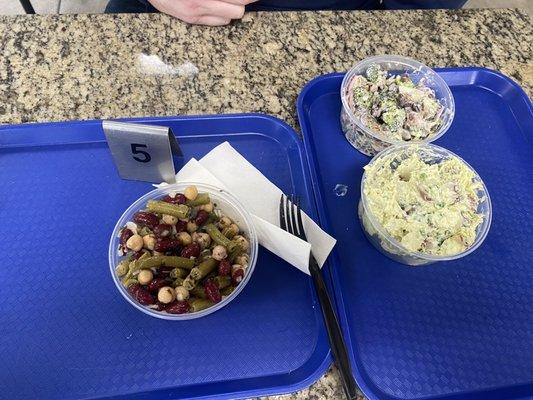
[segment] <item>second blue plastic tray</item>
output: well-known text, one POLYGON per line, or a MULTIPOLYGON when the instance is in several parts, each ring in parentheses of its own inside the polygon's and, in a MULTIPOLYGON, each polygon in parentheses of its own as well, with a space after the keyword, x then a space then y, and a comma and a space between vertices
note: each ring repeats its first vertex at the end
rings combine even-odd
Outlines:
MULTIPOLYGON (((232 399, 292 391, 308 386, 330 366, 329 348, 321 316, 309 277, 262 248, 255 271, 248 285, 233 302, 221 310, 201 319, 180 322, 160 320, 141 313, 125 301, 115 288, 109 272, 107 253, 109 238, 117 219, 134 200, 154 188, 148 183, 121 180, 118 176, 102 132, 100 121, 5 126, 0 128, 0 217, 1 278, 0 287, 0 398, 8 400, 49 399, 169 399, 202 398, 232 399)), ((280 120, 262 115, 223 116, 133 119, 138 122, 168 126, 176 133, 186 159, 199 158, 221 142, 228 141, 271 180, 287 193, 298 191, 310 213, 314 215, 312 193, 303 144, 294 131, 280 120)))
POLYGON ((341 104, 339 92, 343 74, 319 76, 304 88, 298 100, 298 112, 311 167, 321 223, 338 241, 331 268, 341 322, 349 345, 356 378, 364 393, 371 399, 474 399, 493 400, 533 397, 533 150, 531 142, 533 131, 533 113, 531 103, 521 88, 508 78, 493 71, 477 68, 437 70, 452 89, 456 104, 456 115, 450 130, 436 143, 460 155, 478 171, 488 187, 492 199, 494 212, 491 230, 484 244, 471 255, 459 260, 422 267, 410 267, 395 263, 378 252, 366 239, 359 224, 356 208, 360 195, 360 182, 364 165, 370 161, 350 145, 342 134, 339 119, 341 104), (338 184, 347 186, 347 194, 334 189, 338 184))

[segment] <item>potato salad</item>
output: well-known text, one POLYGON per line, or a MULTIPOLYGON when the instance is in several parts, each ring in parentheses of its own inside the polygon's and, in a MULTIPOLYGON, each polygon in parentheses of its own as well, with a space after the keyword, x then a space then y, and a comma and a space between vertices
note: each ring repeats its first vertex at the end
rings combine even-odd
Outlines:
POLYGON ((365 180, 364 193, 368 202, 369 209, 383 229, 409 251, 433 255, 448 256, 460 253, 472 246, 476 238, 476 230, 483 221, 483 216, 478 210, 478 206, 482 201, 477 194, 483 186, 476 178, 475 173, 462 161, 454 156, 437 163, 425 161, 419 153, 413 151, 402 158, 392 154, 365 167, 365 180))

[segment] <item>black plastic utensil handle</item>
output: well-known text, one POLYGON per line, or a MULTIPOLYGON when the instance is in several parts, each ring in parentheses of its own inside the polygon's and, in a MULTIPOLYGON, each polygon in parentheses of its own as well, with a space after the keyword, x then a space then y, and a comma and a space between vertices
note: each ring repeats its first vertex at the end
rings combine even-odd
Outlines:
POLYGON ((31 0, 19 0, 19 1, 23 8, 26 14, 35 14, 35 11, 30 1, 31 0))
POLYGON ((317 293, 325 323, 334 358, 338 365, 344 391, 348 399, 352 400, 357 399, 357 387, 352 372, 345 343, 342 334, 341 329, 328 293, 318 264, 315 258, 311 254, 309 264, 309 268, 317 293))

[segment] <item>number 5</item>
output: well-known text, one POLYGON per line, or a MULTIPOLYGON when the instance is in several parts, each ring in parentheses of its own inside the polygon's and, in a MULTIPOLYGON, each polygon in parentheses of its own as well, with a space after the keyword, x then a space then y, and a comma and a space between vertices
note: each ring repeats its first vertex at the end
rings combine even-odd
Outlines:
POLYGON ((149 153, 145 151, 141 150, 138 149, 141 148, 148 148, 148 146, 143 144, 139 144, 133 143, 131 145, 132 155, 133 153, 133 159, 139 162, 146 163, 150 161, 151 161, 151 157, 149 153), (144 157, 142 158, 141 158, 134 155, 141 155, 144 157))

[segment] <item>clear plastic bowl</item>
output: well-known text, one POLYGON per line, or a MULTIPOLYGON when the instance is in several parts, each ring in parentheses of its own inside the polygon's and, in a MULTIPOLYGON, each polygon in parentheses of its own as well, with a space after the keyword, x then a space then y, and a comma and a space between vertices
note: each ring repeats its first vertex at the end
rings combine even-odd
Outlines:
POLYGON ((428 163, 438 163, 453 157, 457 158, 465 164, 475 175, 475 180, 481 183, 481 188, 477 194, 480 201, 477 212, 483 214, 483 222, 477 227, 475 240, 472 246, 460 253, 450 256, 441 256, 409 251, 404 247, 393 237, 387 233, 370 210, 365 193, 366 171, 361 182, 361 199, 358 206, 358 214, 364 232, 371 243, 385 255, 401 263, 414 266, 428 264, 439 261, 446 261, 461 258, 475 251, 485 239, 489 231, 492 218, 492 206, 488 191, 483 181, 472 167, 457 155, 441 147, 430 144, 405 144, 390 147, 373 158, 370 165, 386 157, 391 157, 391 167, 400 163, 402 159, 406 158, 415 151, 428 163))
POLYGON ((114 282, 118 290, 129 303, 144 313, 154 317, 170 320, 188 320, 203 317, 220 309, 228 304, 239 295, 248 282, 255 268, 258 254, 258 241, 256 232, 250 215, 236 198, 226 191, 210 185, 192 182, 180 182, 151 191, 138 199, 125 211, 116 224, 110 239, 109 250, 109 267, 114 282), (204 310, 198 312, 182 314, 171 314, 154 310, 139 303, 133 298, 121 282, 115 271, 115 267, 122 259, 118 252, 119 244, 119 233, 126 223, 132 220, 134 214, 145 207, 148 200, 160 198, 172 192, 183 192, 186 187, 192 185, 196 186, 199 192, 209 193, 212 200, 223 213, 233 220, 242 229, 250 244, 249 263, 245 271, 244 278, 232 293, 220 302, 204 310))
POLYGON ((342 129, 350 144, 361 152, 369 156, 373 156, 393 144, 403 144, 407 141, 391 139, 365 126, 362 120, 355 115, 348 105, 348 90, 350 82, 355 75, 363 75, 369 66, 377 64, 390 73, 397 75, 406 73, 416 84, 422 79, 424 84, 434 90, 436 98, 444 107, 443 119, 438 131, 423 140, 417 141, 411 141, 407 143, 427 143, 437 140, 449 129, 455 114, 455 105, 453 96, 448 86, 444 81, 434 70, 415 60, 405 57, 393 55, 382 55, 367 58, 355 65, 345 76, 342 82, 341 91, 342 108, 340 117, 342 129))

